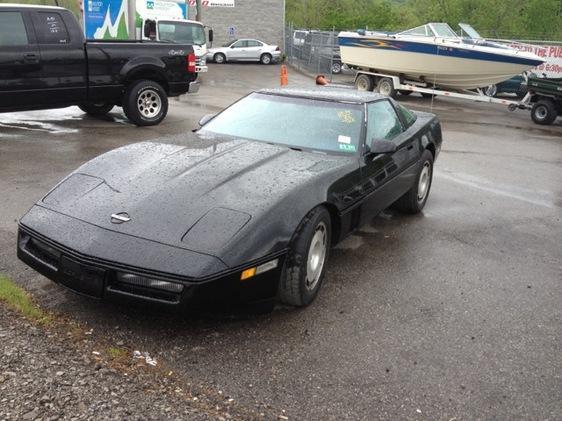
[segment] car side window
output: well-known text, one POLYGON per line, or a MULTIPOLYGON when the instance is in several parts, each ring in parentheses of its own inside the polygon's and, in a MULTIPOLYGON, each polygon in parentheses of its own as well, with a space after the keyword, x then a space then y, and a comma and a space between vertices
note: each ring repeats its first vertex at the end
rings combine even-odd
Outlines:
POLYGON ((55 12, 38 12, 36 15, 36 26, 38 39, 40 44, 66 44, 70 42, 70 38, 65 24, 60 14, 55 12))
POLYGON ((260 42, 255 40, 251 40, 249 41, 248 42, 248 47, 261 47, 263 44, 260 42))
POLYGON ((407 128, 408 128, 416 121, 417 117, 415 114, 406 108, 399 104, 396 104, 396 106, 397 110, 403 121, 406 127, 407 128))
POLYGON ((398 135, 403 132, 402 124, 391 103, 387 100, 381 100, 367 105, 367 137, 366 139, 367 145, 370 145, 373 139, 380 140, 393 140, 398 135))
POLYGON ((246 48, 248 44, 248 41, 237 41, 233 46, 233 48, 246 48))
POLYGON ((0 14, 0 46, 19 46, 26 45, 29 43, 23 18, 20 12, 14 12, 2 11, 0 14))

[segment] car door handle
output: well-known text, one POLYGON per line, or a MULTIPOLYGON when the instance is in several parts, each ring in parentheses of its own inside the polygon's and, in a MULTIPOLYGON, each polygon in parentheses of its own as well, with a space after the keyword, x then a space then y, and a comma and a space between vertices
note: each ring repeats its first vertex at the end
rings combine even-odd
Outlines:
POLYGON ((24 54, 24 61, 30 63, 36 63, 39 61, 37 55, 32 53, 26 53, 28 54, 24 54))

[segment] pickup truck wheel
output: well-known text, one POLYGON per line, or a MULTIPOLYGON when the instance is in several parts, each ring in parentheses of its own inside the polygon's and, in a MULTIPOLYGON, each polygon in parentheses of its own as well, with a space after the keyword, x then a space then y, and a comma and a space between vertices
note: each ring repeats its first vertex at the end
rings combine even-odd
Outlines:
POLYGON ((260 62, 265 65, 267 65, 271 64, 272 60, 272 56, 270 54, 266 53, 263 53, 260 58, 260 62))
POLYGON ((342 63, 338 61, 333 61, 332 65, 331 70, 333 74, 340 74, 342 71, 342 63))
POLYGON ((415 214, 421 212, 427 201, 432 183, 433 167, 433 163, 434 161, 432 153, 426 149, 423 153, 421 159, 422 164, 417 176, 414 184, 408 192, 407 192, 392 205, 393 208, 406 213, 415 214))
POLYGON ((321 206, 310 211, 300 224, 296 231, 282 272, 278 290, 278 298, 285 304, 296 306, 306 306, 312 302, 320 289, 329 255, 331 240, 331 219, 328 211, 325 207, 321 206))
POLYGON ((532 120, 537 124, 544 125, 549 125, 553 123, 557 117, 557 111, 555 103, 549 99, 543 99, 535 103, 532 108, 531 113, 532 120))
POLYGON ((111 111, 115 105, 111 104, 105 104, 103 103, 99 104, 95 104, 90 103, 86 104, 82 104, 78 106, 81 110, 89 115, 98 116, 105 115, 111 111))
POLYGON ((125 93, 123 103, 123 109, 128 119, 138 126, 146 126, 157 125, 166 117, 168 109, 168 99, 165 91, 159 83, 148 80, 142 80, 134 83, 128 87, 125 93))
POLYGON ((213 59, 215 63, 220 64, 224 64, 226 61, 226 57, 225 55, 221 53, 218 53, 214 55, 213 59))

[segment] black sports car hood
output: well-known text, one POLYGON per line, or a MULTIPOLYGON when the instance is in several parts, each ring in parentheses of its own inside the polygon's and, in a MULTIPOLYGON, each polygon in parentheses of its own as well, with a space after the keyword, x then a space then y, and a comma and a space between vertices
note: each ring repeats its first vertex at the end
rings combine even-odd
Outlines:
POLYGON ((37 205, 109 230, 169 245, 216 256, 229 266, 241 264, 244 259, 257 258, 285 247, 287 238, 303 216, 301 208, 308 210, 325 199, 330 181, 357 165, 357 157, 333 156, 317 153, 296 151, 282 146, 242 140, 217 141, 196 139, 187 147, 180 145, 147 142, 135 144, 114 150, 98 157, 79 168, 48 193, 37 205), (299 218, 287 224, 286 218, 299 218), (122 223, 123 216, 131 220, 122 223), (262 239, 256 242, 256 235, 262 239))

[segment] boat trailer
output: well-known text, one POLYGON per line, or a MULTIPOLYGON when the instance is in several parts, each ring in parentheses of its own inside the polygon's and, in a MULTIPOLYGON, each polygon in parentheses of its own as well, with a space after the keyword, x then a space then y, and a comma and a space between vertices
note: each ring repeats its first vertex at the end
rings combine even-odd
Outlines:
POLYGON ((478 102, 493 103, 507 105, 509 110, 513 111, 517 109, 532 109, 531 101, 532 95, 528 92, 523 99, 516 101, 496 98, 485 95, 481 89, 477 89, 476 92, 467 90, 465 91, 450 91, 431 88, 429 82, 419 81, 413 81, 405 80, 398 76, 363 70, 357 70, 354 82, 355 87, 359 90, 370 91, 375 90, 382 94, 395 98, 398 93, 408 95, 413 92, 417 92, 426 97, 442 96, 478 102))

